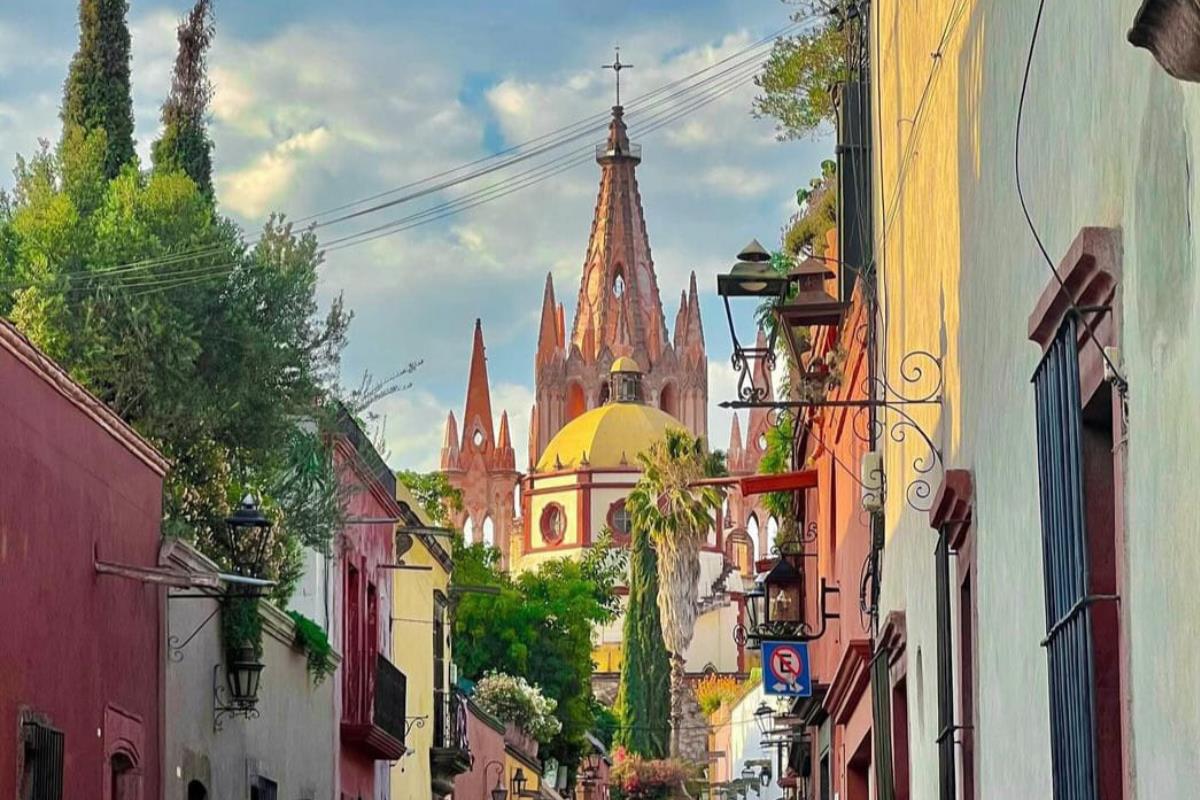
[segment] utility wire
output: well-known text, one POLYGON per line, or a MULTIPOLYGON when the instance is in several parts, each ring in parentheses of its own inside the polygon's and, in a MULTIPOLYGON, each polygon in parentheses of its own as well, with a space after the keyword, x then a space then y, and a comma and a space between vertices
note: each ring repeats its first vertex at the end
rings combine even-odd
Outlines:
MULTIPOLYGON (((475 170, 464 175, 383 203, 315 223, 314 228, 335 224, 421 197, 482 176, 546 153, 595 132, 597 123, 607 118, 607 112, 602 112, 493 154, 402 186, 301 218, 296 221, 309 221, 414 187, 419 186, 510 153, 518 153, 500 163, 475 170), (551 138, 560 133, 569 134, 527 151, 529 145, 551 138)), ((778 36, 794 32, 812 19, 806 18, 792 23, 726 57, 637 97, 627 106, 634 111, 643 103, 651 106, 701 88, 707 83, 760 57, 778 36), (689 81, 719 68, 732 61, 739 61, 732 66, 687 85, 689 81), (677 90, 652 103, 648 101, 672 89, 677 90)), ((223 244, 217 244, 190 251, 125 263, 91 271, 83 275, 67 277, 82 279, 103 274, 116 274, 126 271, 180 263, 204 256, 222 253, 227 247, 223 244)), ((256 240, 250 240, 245 246, 253 245, 256 240)), ((599 131, 607 126, 599 124, 599 131)))
MULTIPOLYGON (((1037 12, 1029 46, 1016 118, 1014 148, 1014 167, 1017 193, 1021 208, 1028 227, 1046 264, 1058 285, 1060 295, 1069 306, 1070 312, 1082 320, 1081 314, 1048 252, 1034 223, 1027 205, 1022 186, 1020 164, 1021 131, 1025 102, 1029 85, 1032 64, 1045 6, 1045 0, 1039 0, 1037 12)), ((1114 377, 1115 387, 1123 399, 1126 395, 1129 384, 1096 337, 1091 325, 1083 321, 1083 328, 1089 339, 1095 346, 1114 377)))
MULTIPOLYGON (((464 196, 385 224, 324 243, 323 250, 332 252, 436 221, 536 184, 590 160, 593 147, 589 145, 464 196)), ((749 82, 757 71, 757 62, 746 69, 746 61, 729 70, 735 73, 717 82, 699 97, 688 98, 675 106, 661 109, 646 120, 630 127, 631 135, 647 135, 709 104, 749 82)), ((203 281, 223 273, 236 265, 232 262, 170 272, 163 279, 138 282, 126 285, 151 287, 132 296, 138 296, 203 281)))

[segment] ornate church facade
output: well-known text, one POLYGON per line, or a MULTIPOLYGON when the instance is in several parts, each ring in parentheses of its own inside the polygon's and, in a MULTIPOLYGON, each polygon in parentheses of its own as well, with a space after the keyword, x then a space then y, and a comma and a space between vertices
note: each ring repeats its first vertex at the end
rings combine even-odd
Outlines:
MULTIPOLYGON (((461 430, 453 411, 448 416, 441 462, 444 473, 463 492, 464 508, 456 522, 471 541, 483 541, 498 547, 509 570, 533 569, 544 560, 579 554, 609 529, 618 543, 627 541, 629 520, 623 502, 640 475, 637 456, 673 425, 708 439, 708 363, 695 273, 683 291, 670 335, 667 328, 635 171, 641 160, 641 148, 629 141, 621 107, 615 106, 606 141, 597 146, 600 184, 571 331, 550 275, 545 282, 534 363, 535 401, 530 417, 528 466, 523 474, 517 473, 506 412, 502 413, 499 432, 494 434, 482 327, 476 323, 461 430)), ((731 634, 745 613, 743 597, 768 546, 771 525, 757 498, 742 497, 732 488, 701 553, 700 619, 686 659, 688 673, 745 673, 747 655, 731 634)), ((764 452, 770 421, 765 410, 748 415, 745 438, 736 416, 728 440, 727 463, 732 475, 755 473, 764 452)), ((614 688, 621 657, 619 621, 602 632, 595 651, 597 692, 603 695, 614 688)))

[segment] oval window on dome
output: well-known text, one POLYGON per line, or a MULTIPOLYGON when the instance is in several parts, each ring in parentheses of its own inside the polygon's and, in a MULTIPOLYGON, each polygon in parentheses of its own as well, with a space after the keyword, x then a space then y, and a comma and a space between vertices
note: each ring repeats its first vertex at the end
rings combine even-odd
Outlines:
POLYGON ((543 540, 546 544, 556 545, 562 542, 565 533, 566 523, 565 511, 559 503, 550 503, 542 511, 539 525, 543 540))
POLYGON ((622 499, 615 502, 610 506, 607 516, 607 524, 612 533, 614 542, 621 544, 627 544, 630 540, 632 529, 632 517, 626 506, 626 500, 622 499))

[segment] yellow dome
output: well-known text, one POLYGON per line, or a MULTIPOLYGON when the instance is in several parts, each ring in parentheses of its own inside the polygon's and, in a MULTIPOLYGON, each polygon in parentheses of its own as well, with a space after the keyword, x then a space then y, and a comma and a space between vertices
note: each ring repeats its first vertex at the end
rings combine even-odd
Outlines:
POLYGON ((619 373, 623 372, 630 373, 641 373, 640 367, 635 360, 627 356, 621 356, 614 361, 610 369, 610 373, 619 373))
POLYGON ((671 427, 684 429, 684 425, 672 416, 654 407, 633 403, 610 403, 582 414, 563 427, 548 444, 537 465, 538 472, 546 472, 562 469, 576 469, 587 465, 600 469, 624 466, 637 466, 637 455, 646 450, 671 427), (586 455, 588 465, 581 464, 586 455))

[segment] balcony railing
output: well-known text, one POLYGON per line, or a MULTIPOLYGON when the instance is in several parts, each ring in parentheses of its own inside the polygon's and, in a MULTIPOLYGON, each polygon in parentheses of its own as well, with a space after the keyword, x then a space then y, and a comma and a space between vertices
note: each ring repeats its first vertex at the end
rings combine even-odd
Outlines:
POLYGON ((373 686, 374 694, 369 719, 344 718, 341 725, 342 741, 358 747, 378 760, 397 760, 405 754, 406 676, 381 654, 377 654, 373 686))
POLYGON ((595 151, 595 157, 598 161, 611 158, 624 157, 640 162, 642 155, 642 148, 640 144, 634 143, 630 143, 626 148, 611 146, 606 142, 596 144, 595 151))
POLYGON ((434 715, 433 747, 430 754, 432 784, 435 795, 441 796, 452 792, 454 777, 470 770, 472 761, 467 738, 467 717, 465 703, 456 691, 434 691, 434 715))
POLYGON ((405 737, 406 701, 406 676, 380 654, 377 661, 377 671, 374 704, 374 724, 403 743, 405 737))
POLYGON ((467 726, 466 710, 457 691, 435 691, 435 714, 434 747, 446 749, 467 750, 466 726, 467 726))

